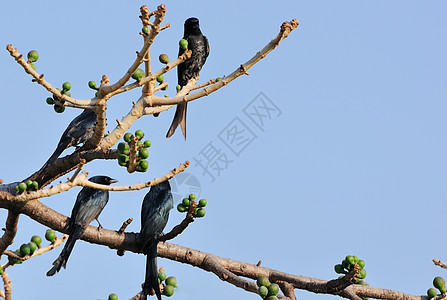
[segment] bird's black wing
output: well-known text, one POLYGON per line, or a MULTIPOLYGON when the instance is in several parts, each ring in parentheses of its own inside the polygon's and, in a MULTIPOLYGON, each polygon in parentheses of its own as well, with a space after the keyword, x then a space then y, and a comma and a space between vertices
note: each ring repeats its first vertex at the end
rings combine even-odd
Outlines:
POLYGON ((73 222, 77 224, 84 224, 88 225, 92 221, 98 217, 107 203, 109 199, 109 193, 108 191, 93 189, 89 188, 89 191, 85 194, 85 198, 79 199, 81 204, 76 207, 76 203, 75 206, 76 211, 73 217, 73 222))
POLYGON ((63 135, 68 138, 69 142, 69 147, 78 145, 84 143, 88 140, 93 136, 96 120, 96 116, 95 112, 89 110, 85 110, 70 123, 63 135))
POLYGON ((202 66, 203 66, 205 62, 207 57, 209 56, 210 50, 209 42, 206 36, 203 36, 203 37, 205 44, 205 54, 203 62, 202 61, 202 66))
POLYGON ((48 166, 52 164, 62 153, 66 149, 72 146, 75 146, 81 143, 84 143, 92 137, 94 132, 94 128, 96 120, 96 114, 92 111, 88 110, 84 110, 83 112, 71 121, 63 133, 58 144, 58 145, 53 153, 41 169, 43 170, 48 166))
POLYGON ((145 252, 145 248, 147 247, 151 240, 157 239, 162 232, 167 223, 169 215, 169 211, 173 208, 173 200, 172 195, 170 190, 162 190, 155 194, 148 193, 145 197, 143 203, 141 215, 142 224, 140 233, 142 242, 141 249, 145 252))

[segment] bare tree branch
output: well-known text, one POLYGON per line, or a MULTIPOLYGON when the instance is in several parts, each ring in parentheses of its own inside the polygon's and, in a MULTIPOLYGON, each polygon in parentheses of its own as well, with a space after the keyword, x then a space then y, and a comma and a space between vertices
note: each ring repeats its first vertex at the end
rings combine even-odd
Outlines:
POLYGON ((152 96, 150 100, 150 106, 165 105, 173 105, 178 104, 182 102, 189 102, 202 97, 207 96, 221 88, 240 76, 244 74, 247 74, 247 70, 251 68, 255 64, 269 53, 278 46, 280 42, 288 36, 290 32, 294 30, 299 24, 298 20, 294 19, 290 22, 285 22, 282 24, 281 29, 277 37, 270 42, 260 51, 252 58, 247 62, 236 69, 233 73, 212 85, 194 93, 182 96, 178 96, 171 98, 167 98, 152 96))
POLYGON ((447 263, 438 259, 433 259, 433 263, 438 266, 442 268, 447 269, 447 263))
POLYGON ((79 167, 82 162, 85 164, 93 160, 98 159, 117 159, 117 150, 115 149, 106 150, 98 149, 93 150, 83 151, 76 151, 72 154, 58 159, 50 166, 47 169, 46 168, 44 174, 42 169, 36 172, 24 180, 37 180, 41 189, 58 178, 66 174, 79 167))
MULTIPOLYGON (((216 256, 212 254, 165 242, 158 244, 158 256, 195 266, 203 269, 202 264, 206 256, 213 257, 224 268, 235 275, 250 278, 254 280, 261 275, 268 276, 271 282, 283 281, 291 284, 294 288, 301 289, 316 293, 329 293, 347 298, 348 294, 333 289, 334 282, 340 279, 330 281, 302 276, 289 274, 272 269, 216 256)), ((88 226, 81 239, 88 242, 107 246, 113 249, 120 249, 139 253, 139 233, 124 233, 120 234, 116 231, 88 226)), ((66 223, 68 218, 35 200, 26 202, 21 206, 19 212, 27 215, 44 226, 48 226, 58 231, 66 233, 66 223)), ((351 285, 347 287, 353 290, 356 295, 380 299, 425 300, 425 296, 415 296, 391 290, 375 288, 361 285, 351 285)), ((0 206, 7 209, 16 205, 18 203, 7 198, 0 198, 0 206)))
POLYGON ((48 188, 35 191, 25 192, 22 194, 16 196, 12 196, 15 201, 27 201, 47 197, 67 191, 76 186, 80 186, 110 191, 125 191, 138 190, 159 184, 161 182, 168 180, 172 178, 177 174, 184 171, 188 167, 190 163, 188 160, 177 168, 175 168, 163 176, 149 181, 132 185, 124 186, 112 186, 95 183, 88 180, 86 178, 89 172, 85 171, 80 175, 73 179, 71 178, 65 183, 61 183, 53 187, 48 188))
POLYGON ((195 201, 191 201, 188 212, 187 213, 184 220, 178 225, 177 225, 168 233, 160 237, 158 241, 163 242, 174 238, 183 232, 187 227, 190 223, 194 222, 194 212, 197 207, 197 203, 195 201))
POLYGON ((12 244, 17 232, 17 226, 19 218, 19 214, 12 210, 9 210, 6 222, 6 225, 5 232, 0 240, 0 256, 4 253, 7 248, 8 247, 12 244))
POLYGON ((3 273, 1 275, 2 278, 4 283, 4 287, 5 293, 4 291, 5 299, 6 300, 12 300, 12 283, 6 271, 3 271, 3 273))
MULTIPOLYGON (((27 255, 22 257, 13 252, 7 249, 4 253, 9 256, 20 260, 25 261, 29 259, 43 254, 54 249, 55 248, 59 246, 68 238, 68 234, 63 234, 60 238, 56 238, 54 242, 45 247, 40 248, 35 251, 32 255, 27 255)), ((11 266, 8 262, 1 267, 5 269, 11 266)))
POLYGON ((25 72, 33 76, 35 81, 41 85, 51 93, 55 95, 60 99, 67 102, 79 107, 96 106, 100 101, 100 99, 96 97, 88 100, 81 100, 75 99, 63 94, 55 88, 49 83, 43 79, 44 75, 42 74, 38 74, 31 66, 23 57, 23 55, 18 53, 17 49, 10 44, 8 44, 6 48, 10 54, 25 70, 25 72))
POLYGON ((140 8, 142 15, 140 18, 142 18, 143 26, 144 24, 149 25, 148 20, 151 15, 156 15, 155 20, 151 25, 152 28, 149 34, 148 38, 145 38, 145 42, 143 47, 141 51, 139 51, 137 57, 135 61, 122 78, 116 83, 112 85, 108 86, 101 86, 99 90, 101 94, 106 95, 115 91, 122 87, 130 78, 134 72, 143 61, 144 58, 149 49, 158 33, 162 30, 159 25, 162 22, 166 12, 166 8, 164 4, 162 4, 157 7, 157 10, 152 13, 146 15, 147 7, 145 5, 140 8))
POLYGON ((236 286, 245 290, 253 293, 257 293, 257 285, 253 282, 245 280, 226 269, 220 264, 214 255, 208 255, 203 258, 201 265, 201 269, 202 268, 207 271, 212 272, 219 277, 222 281, 226 281, 236 286))
POLYGON ((280 286, 281 290, 285 296, 291 299, 292 300, 296 300, 296 294, 295 296, 293 285, 290 284, 290 283, 282 281, 277 281, 276 283, 280 286))

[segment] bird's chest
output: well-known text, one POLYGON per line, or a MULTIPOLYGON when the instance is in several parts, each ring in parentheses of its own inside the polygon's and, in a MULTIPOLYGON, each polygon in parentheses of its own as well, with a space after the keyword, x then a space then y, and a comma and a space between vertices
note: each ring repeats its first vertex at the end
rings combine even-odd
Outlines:
POLYGON ((205 56, 206 49, 205 48, 205 44, 202 37, 189 37, 188 40, 188 50, 189 48, 192 52, 191 57, 192 60, 198 59, 197 58, 205 56))

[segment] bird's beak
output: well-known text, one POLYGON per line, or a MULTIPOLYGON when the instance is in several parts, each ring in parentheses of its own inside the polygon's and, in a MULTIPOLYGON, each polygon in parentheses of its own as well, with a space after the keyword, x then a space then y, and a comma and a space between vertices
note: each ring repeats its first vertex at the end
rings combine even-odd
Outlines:
POLYGON ((119 181, 115 179, 110 179, 110 183, 113 184, 111 183, 116 183, 119 181))

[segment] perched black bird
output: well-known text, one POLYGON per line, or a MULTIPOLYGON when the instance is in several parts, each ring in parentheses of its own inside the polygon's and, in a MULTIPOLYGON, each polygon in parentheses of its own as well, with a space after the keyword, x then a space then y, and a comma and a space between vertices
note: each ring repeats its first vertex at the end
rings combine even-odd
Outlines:
POLYGON ((82 113, 72 120, 62 135, 57 147, 54 152, 41 169, 44 170, 48 166, 52 164, 62 153, 66 149, 70 147, 80 145, 78 144, 84 143, 92 137, 94 133, 94 129, 96 122, 96 115, 94 111, 88 110, 84 110, 82 113))
MULTIPOLYGON (((183 39, 188 40, 188 49, 192 51, 191 57, 179 65, 178 66, 178 84, 182 87, 186 85, 189 80, 198 76, 201 69, 205 63, 210 51, 208 40, 202 33, 199 26, 199 20, 193 17, 186 20, 184 26, 184 34, 183 39)), ((186 140, 186 123, 187 103, 182 103, 177 105, 175 115, 166 137, 168 138, 172 136, 179 125, 181 126, 182 132, 186 140)), ((183 53, 183 49, 179 47, 179 56, 183 53)))
MULTIPOLYGON (((100 227, 98 219, 99 216, 109 199, 109 193, 108 191, 84 187, 79 193, 72 211, 72 213, 68 223, 69 236, 64 247, 59 256, 53 263, 53 267, 45 274, 48 276, 53 276, 56 272, 60 271, 61 267, 66 268, 66 264, 76 241, 81 237, 87 227, 93 219, 97 220, 100 227)), ((94 176, 89 179, 89 181, 100 184, 107 185, 118 181, 107 176, 94 176)))
POLYGON ((143 294, 148 295, 153 288, 158 298, 158 300, 161 300, 161 293, 158 281, 157 256, 157 249, 158 239, 166 225, 168 221, 169 213, 173 206, 173 198, 170 185, 168 181, 164 181, 152 187, 145 197, 143 201, 141 213, 141 227, 140 236, 141 240, 140 249, 147 257, 145 281, 143 287, 143 294))

